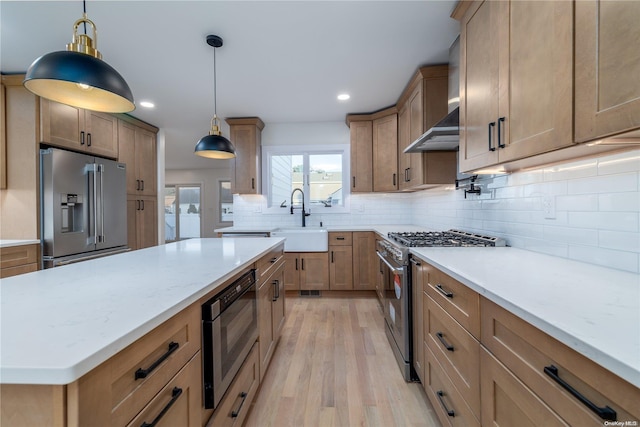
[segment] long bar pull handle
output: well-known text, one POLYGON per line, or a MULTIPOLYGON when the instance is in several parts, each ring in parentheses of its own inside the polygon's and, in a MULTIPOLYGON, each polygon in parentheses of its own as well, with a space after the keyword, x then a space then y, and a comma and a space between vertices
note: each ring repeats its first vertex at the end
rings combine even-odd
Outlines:
POLYGON ((436 289, 446 297, 452 299, 454 296, 455 295, 451 292, 447 291, 443 288, 441 284, 437 284, 436 287, 436 289))
POLYGON ((106 241, 104 233, 104 220, 105 222, 104 208, 104 164, 98 164, 98 170, 100 177, 100 195, 101 217, 100 225, 101 227, 101 231, 100 235, 98 239, 99 242, 104 242, 106 241))
POLYGON ((231 417, 234 418, 238 417, 238 416, 245 401, 248 394, 245 392, 241 392, 239 396, 241 399, 241 401, 239 407, 235 410, 231 412, 231 417))
POLYGON ((98 243, 97 228, 97 219, 98 215, 97 210, 97 168, 95 163, 91 165, 91 169, 93 173, 93 198, 92 202, 93 206, 93 237, 94 235, 93 243, 96 244, 98 243))
POLYGON ((449 417, 455 417, 455 412, 452 410, 448 409, 448 408, 445 403, 443 398, 444 396, 444 392, 440 390, 438 391, 437 392, 437 396, 440 403, 449 417))
POLYGON ((496 124, 495 122, 492 122, 488 124, 488 139, 489 151, 495 151, 496 149, 494 146, 493 148, 492 139, 493 128, 494 128, 496 124))
POLYGON ((378 256, 383 263, 394 273, 399 275, 403 275, 404 273, 404 269, 395 267, 388 262, 380 253, 381 252, 376 251, 377 256, 378 256))
POLYGON ((86 132, 82 131, 80 133, 80 144, 83 145, 85 144, 85 133, 86 132))
POLYGON ((167 404, 154 419, 151 423, 143 422, 140 427, 155 427, 158 423, 168 411, 181 395, 183 391, 182 388, 174 387, 172 391, 172 398, 167 404))
POLYGON ((498 125, 497 129, 498 133, 498 147, 500 148, 504 148, 507 146, 503 143, 502 142, 501 129, 504 125, 503 126, 504 121, 505 123, 506 117, 500 117, 498 120, 498 125))
POLYGON ((421 264, 418 260, 414 258, 410 258, 410 262, 415 265, 418 266, 422 265, 421 264))
POLYGON ((445 341, 444 336, 442 332, 437 332, 436 335, 437 337, 445 348, 447 350, 451 352, 455 351, 454 350, 454 347, 445 341))
POLYGON ((146 369, 140 368, 134 373, 134 379, 136 380, 145 378, 154 370, 165 360, 174 352, 179 348, 179 343, 173 342, 169 342, 168 349, 165 353, 146 369))
POLYGON ((87 146, 89 146, 90 148, 91 144, 91 133, 88 133, 87 136, 87 146))
POLYGON ((277 279, 272 282, 272 285, 274 285, 274 295, 272 299, 274 302, 278 300, 280 295, 279 292, 279 279, 278 281, 277 279))
POLYGON ((617 416, 616 411, 608 406, 602 408, 597 406, 565 381, 559 377, 558 368, 553 365, 544 367, 544 373, 550 377, 577 399, 600 417, 601 419, 611 421, 617 421, 617 416))

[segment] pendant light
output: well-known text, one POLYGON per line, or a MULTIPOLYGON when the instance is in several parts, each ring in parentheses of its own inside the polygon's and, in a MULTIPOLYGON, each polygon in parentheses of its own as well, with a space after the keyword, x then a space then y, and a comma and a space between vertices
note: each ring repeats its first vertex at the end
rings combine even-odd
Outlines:
POLYGON ((211 129, 208 135, 201 138, 198 142, 195 148, 195 154, 204 157, 216 159, 230 159, 235 157, 235 149, 232 143, 221 134, 220 127, 220 121, 217 115, 216 72, 215 54, 216 48, 220 47, 224 44, 222 38, 216 35, 208 35, 206 39, 207 44, 214 48, 214 115, 211 121, 211 129))
POLYGON ((66 45, 66 51, 57 51, 46 54, 36 59, 28 69, 23 84, 30 91, 37 95, 54 101, 89 110, 113 113, 120 113, 129 112, 135 109, 133 96, 129 87, 121 75, 113 68, 102 60, 102 55, 97 49, 97 32, 95 24, 86 16, 86 2, 83 0, 83 17, 74 23, 72 43, 66 45), (93 28, 93 38, 89 37, 86 33, 87 23, 93 28), (78 35, 78 28, 80 24, 84 24, 85 34, 78 35))

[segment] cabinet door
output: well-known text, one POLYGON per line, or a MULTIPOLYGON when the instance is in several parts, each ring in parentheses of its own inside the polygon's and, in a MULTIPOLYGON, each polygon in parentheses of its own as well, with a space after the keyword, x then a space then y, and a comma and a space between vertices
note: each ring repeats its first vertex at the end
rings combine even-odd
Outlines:
POLYGON ((592 140, 640 127, 640 54, 637 45, 634 41, 640 39, 640 2, 632 1, 592 1, 575 1, 575 139, 580 142, 592 140))
POLYGON ((136 174, 139 181, 139 194, 150 196, 157 194, 156 186, 156 137, 154 133, 137 127, 135 134, 136 166, 136 174))
POLYGON ((317 253, 300 253, 300 260, 301 267, 300 272, 300 289, 305 290, 329 290, 328 257, 328 252, 319 252, 317 253))
POLYGON ((334 290, 353 290, 353 265, 352 246, 329 246, 329 289, 334 290))
MULTIPOLYGON (((573 129, 572 125, 573 111, 573 2, 558 1, 529 2, 500 2, 500 28, 508 27, 508 44, 500 45, 499 94, 499 111, 496 126, 498 140, 499 162, 503 162, 532 156, 573 144, 573 129)), ((500 41, 507 40, 505 35, 500 41)), ((640 89, 636 79, 636 87, 640 89)))
POLYGON ((285 300, 284 277, 284 265, 281 265, 276 271, 273 276, 272 285, 274 289, 274 295, 272 299, 272 318, 273 338, 276 343, 280 336, 285 323, 285 300))
POLYGON ((397 140, 398 118, 396 113, 374 120, 372 125, 373 133, 373 166, 374 170, 373 177, 373 191, 377 192, 394 191, 398 189, 398 165, 397 140))
POLYGON ((284 284, 285 290, 290 291, 300 291, 300 261, 298 253, 289 252, 285 252, 284 255, 285 262, 284 275, 284 284))
POLYGON ((86 133, 86 141, 87 151, 97 155, 106 157, 117 158, 118 154, 118 120, 114 117, 110 115, 88 110, 84 110, 84 130, 86 133))
POLYGON ((231 140, 235 147, 236 151, 236 157, 232 161, 232 192, 242 194, 260 194, 259 171, 259 142, 256 141, 256 127, 252 125, 231 125, 231 140))
POLYGON ((140 249, 158 245, 157 232, 157 200, 154 198, 140 198, 140 206, 137 217, 136 226, 138 230, 138 248, 140 249))
POLYGON ((378 259, 375 253, 375 237, 373 232, 353 232, 353 288, 356 290, 376 290, 377 269, 378 265, 377 261, 378 259))
POLYGON ((482 406, 481 414, 483 426, 519 426, 526 427, 549 426, 564 426, 568 425, 488 352, 481 348, 481 384, 482 406))
POLYGON ((424 374, 424 323, 423 325, 425 308, 424 305, 424 269, 421 261, 416 258, 411 258, 412 270, 412 299, 413 321, 413 330, 414 368, 420 380, 424 384, 425 379, 424 374))
POLYGON ((460 92, 460 170, 467 171, 498 163, 498 156, 496 138, 496 124, 498 113, 499 58, 497 53, 502 46, 499 42, 501 34, 499 32, 499 10, 504 2, 483 1, 473 4, 465 15, 461 23, 460 92))
POLYGON ((48 143, 58 146, 65 147, 77 150, 86 148, 87 133, 84 129, 84 110, 64 104, 40 98, 41 112, 41 121, 42 141, 48 143))
MULTIPOLYGON (((407 103, 408 113, 408 144, 414 141, 422 135, 426 129, 424 127, 424 99, 423 84, 422 82, 416 86, 407 103)), ((407 159, 406 184, 407 188, 422 184, 423 170, 423 153, 412 153, 404 155, 407 159)), ((446 116, 446 103, 442 97, 442 104, 439 110, 443 112, 442 117, 446 116)), ((400 169, 399 172, 402 173, 405 169, 400 169)))
POLYGON ((139 249, 138 242, 138 230, 137 226, 139 205, 139 200, 134 196, 127 196, 127 246, 132 250, 139 249))
POLYGON ((351 192, 369 192, 373 191, 373 150, 372 121, 368 120, 366 121, 355 121, 350 123, 350 142, 351 181, 351 192))
POLYGON ((275 346, 273 332, 272 300, 274 295, 274 288, 272 285, 272 280, 268 278, 258 290, 257 295, 258 300, 257 305, 258 315, 259 335, 260 373, 261 380, 273 354, 275 346))
POLYGON ((126 164, 127 194, 136 194, 139 187, 136 175, 136 161, 135 138, 136 126, 119 119, 118 124, 118 161, 126 164))
POLYGON ((410 187, 410 180, 409 176, 411 165, 411 158, 412 154, 406 154, 402 151, 411 143, 410 134, 410 111, 406 104, 398 113, 398 170, 400 174, 399 181, 399 188, 401 191, 410 187))

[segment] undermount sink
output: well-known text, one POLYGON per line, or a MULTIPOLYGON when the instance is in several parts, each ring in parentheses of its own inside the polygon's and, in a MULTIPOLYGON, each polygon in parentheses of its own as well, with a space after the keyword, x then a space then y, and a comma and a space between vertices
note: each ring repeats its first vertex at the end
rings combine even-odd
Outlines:
POLYGON ((328 234, 327 229, 315 227, 293 227, 289 228, 280 228, 270 233, 272 237, 281 237, 286 238, 284 245, 285 252, 326 252, 328 249, 328 234))

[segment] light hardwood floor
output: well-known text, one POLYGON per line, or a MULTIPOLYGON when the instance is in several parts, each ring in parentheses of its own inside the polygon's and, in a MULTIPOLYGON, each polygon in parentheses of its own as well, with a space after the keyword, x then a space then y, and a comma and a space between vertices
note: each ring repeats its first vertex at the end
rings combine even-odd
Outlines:
POLYGON ((404 382, 383 329, 383 319, 376 297, 322 298, 287 297, 286 306, 287 319, 280 341, 254 405, 245 423, 245 427, 282 426, 376 426, 385 427, 408 426, 440 426, 420 384, 404 382))

